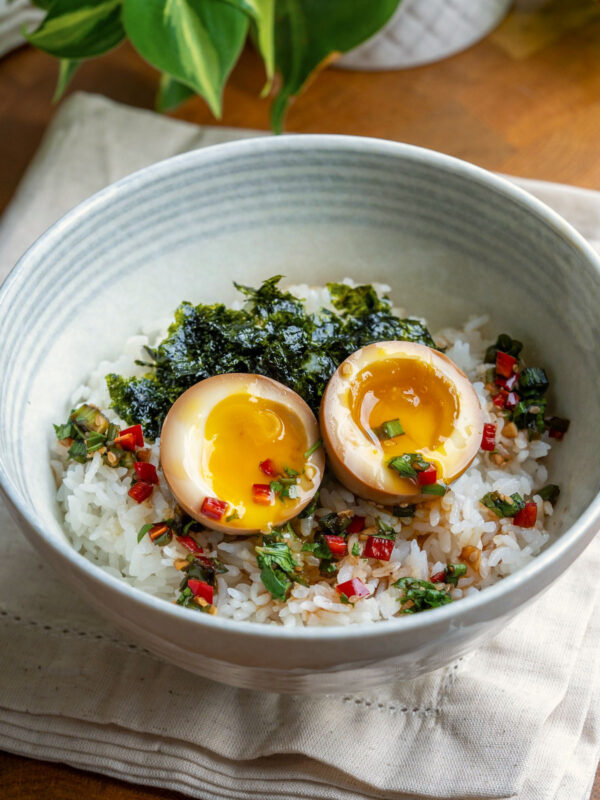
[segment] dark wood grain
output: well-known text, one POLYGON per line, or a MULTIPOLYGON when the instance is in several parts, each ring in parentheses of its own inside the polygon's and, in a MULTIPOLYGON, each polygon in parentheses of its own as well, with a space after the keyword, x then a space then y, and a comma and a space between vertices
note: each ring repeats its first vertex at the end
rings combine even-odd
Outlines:
MULTIPOLYGON (((313 82, 289 113, 287 130, 299 132, 328 132, 383 137, 438 149, 493 170, 600 189, 600 46, 600 7, 589 0, 552 0, 544 13, 533 16, 514 11, 500 28, 479 45, 444 62, 412 70, 384 73, 361 73, 330 69, 313 82)), ((0 61, 0 152, 2 156, 2 180, 0 184, 0 210, 6 206, 56 110, 51 103, 57 66, 49 57, 25 47, 0 61)), ((148 789, 65 767, 0 753, 0 797, 4 800, 97 800, 119 800, 179 797, 175 793, 148 789)), ((157 74, 126 45, 101 59, 82 66, 71 88, 102 93, 120 102, 151 109, 157 82, 157 74)), ((264 78, 255 54, 245 52, 226 91, 223 125, 268 130, 268 102, 257 97, 264 78)), ((214 123, 202 100, 191 99, 173 116, 201 124, 214 123)), ((600 774, 590 799, 600 800, 600 774)))

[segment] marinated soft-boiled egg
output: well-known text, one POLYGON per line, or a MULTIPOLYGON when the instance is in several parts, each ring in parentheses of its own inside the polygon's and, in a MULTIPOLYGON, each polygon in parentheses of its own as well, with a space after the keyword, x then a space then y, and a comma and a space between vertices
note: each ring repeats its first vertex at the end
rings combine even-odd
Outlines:
POLYGON ((330 464, 337 478, 354 493, 364 498, 385 504, 420 501, 444 494, 447 485, 458 477, 471 463, 481 444, 483 425, 482 411, 472 384, 460 369, 445 355, 427 346, 401 341, 389 341, 366 346, 348 357, 338 368, 328 383, 320 411, 321 428, 330 464))
POLYGON ((215 376, 197 383, 180 396, 169 411, 161 431, 160 454, 161 464, 167 483, 181 507, 191 516, 209 527, 231 534, 267 531, 286 522, 298 514, 313 498, 322 479, 325 459, 317 422, 311 410, 301 397, 281 383, 259 375, 235 373, 215 376))

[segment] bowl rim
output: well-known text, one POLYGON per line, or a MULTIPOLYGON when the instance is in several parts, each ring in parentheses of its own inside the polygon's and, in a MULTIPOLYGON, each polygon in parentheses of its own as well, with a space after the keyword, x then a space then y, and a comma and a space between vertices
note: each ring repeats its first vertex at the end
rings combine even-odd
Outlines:
MULTIPOLYGON (((23 501, 0 460, 0 490, 38 538, 82 577, 104 587, 129 602, 183 623, 244 637, 307 641, 323 640, 339 642, 357 637, 370 639, 425 630, 439 626, 458 627, 475 610, 488 609, 526 584, 538 585, 543 572, 557 563, 583 540, 590 538, 600 523, 600 491, 591 501, 575 521, 528 564, 479 593, 462 598, 459 602, 429 610, 427 614, 393 617, 389 619, 335 626, 293 626, 252 622, 202 614, 190 614, 189 610, 154 596, 107 573, 76 551, 66 537, 64 542, 47 534, 35 515, 23 501)), ((109 205, 112 199, 137 187, 151 183, 156 179, 198 163, 213 161, 223 156, 285 151, 352 149, 356 152, 389 156, 428 164, 441 170, 459 175, 486 186, 495 194, 516 202, 578 249, 600 275, 600 258, 578 231, 550 207, 507 179, 461 159, 414 145, 375 138, 332 134, 291 134, 278 137, 260 136, 221 143, 169 157, 134 172, 88 197, 64 215, 31 244, 14 266, 0 288, 0 311, 10 288, 34 274, 45 251, 59 241, 64 231, 74 226, 92 210, 109 205)), ((557 574, 548 584, 527 595, 528 600, 555 581, 557 574)), ((508 606, 515 609, 527 600, 523 600, 508 606)))

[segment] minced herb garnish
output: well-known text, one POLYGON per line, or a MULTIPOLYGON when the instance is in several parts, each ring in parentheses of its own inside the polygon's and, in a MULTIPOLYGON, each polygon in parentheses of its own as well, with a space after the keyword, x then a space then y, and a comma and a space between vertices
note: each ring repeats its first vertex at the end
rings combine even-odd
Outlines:
POLYGON ((257 563, 261 571, 261 580, 273 598, 284 601, 292 585, 293 579, 296 575, 296 569, 297 564, 287 543, 283 542, 266 542, 265 536, 262 546, 255 546, 257 563))
POLYGON ((507 420, 514 422, 517 429, 527 431, 530 438, 535 438, 547 431, 551 438, 561 439, 569 428, 569 420, 546 416, 547 400, 546 394, 550 384, 547 374, 543 368, 534 366, 523 366, 520 355, 523 348, 523 343, 504 333, 499 335, 495 344, 488 347, 485 356, 485 363, 495 364, 495 368, 490 370, 488 385, 492 388, 493 402, 497 408, 502 409, 507 420))
POLYGON ((433 583, 423 580, 410 577, 403 577, 396 581, 393 585, 403 591, 402 595, 399 598, 399 602, 402 604, 401 613, 406 614, 413 614, 431 608, 439 607, 453 601, 448 591, 438 589, 433 583))
POLYGON ((302 300, 278 288, 281 275, 266 280, 258 289, 235 285, 248 299, 243 310, 233 310, 222 304, 196 305, 184 301, 179 307, 166 337, 155 349, 148 348, 148 372, 143 378, 129 378, 113 374, 106 376, 113 407, 124 420, 143 424, 145 435, 152 439, 159 435, 163 420, 176 399, 195 383, 213 375, 233 372, 256 373, 282 382, 301 395, 316 413, 327 382, 339 364, 352 353, 369 343, 398 339, 436 346, 425 325, 414 319, 401 319, 393 315, 390 299, 379 297, 371 284, 354 287, 335 283, 327 284, 336 311, 324 310, 308 315, 302 300))

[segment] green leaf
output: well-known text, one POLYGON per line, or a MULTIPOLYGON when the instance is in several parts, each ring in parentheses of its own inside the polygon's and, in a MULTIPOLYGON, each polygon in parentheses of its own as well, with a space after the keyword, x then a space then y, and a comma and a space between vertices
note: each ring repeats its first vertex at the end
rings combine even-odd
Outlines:
POLYGON ((282 570, 266 566, 262 568, 260 575, 262 582, 273 598, 278 600, 285 601, 288 592, 292 586, 292 582, 282 570))
POLYGON ((280 542, 262 546, 258 546, 255 548, 257 555, 257 561, 260 568, 266 565, 278 567, 287 573, 292 574, 296 565, 291 551, 287 543, 280 542))
POLYGON ((46 16, 37 30, 30 34, 25 33, 27 40, 36 47, 58 58, 74 60, 88 58, 100 55, 115 47, 124 39, 125 33, 121 23, 121 0, 53 0, 46 16))
POLYGON ((58 77, 56 83, 56 87, 52 100, 53 103, 57 103, 63 95, 71 79, 78 69, 81 62, 79 59, 61 58, 58 64, 58 77))
POLYGON ((245 13, 250 17, 256 30, 256 41, 261 55, 263 59, 267 76, 267 83, 263 91, 263 97, 269 91, 274 73, 275 53, 274 34, 275 0, 224 0, 245 13))
POLYGON ((82 439, 76 439, 69 448, 68 453, 69 457, 78 462, 83 463, 87 460, 87 449, 85 441, 82 439))
MULTIPOLYGON (((49 10, 54 0, 32 0, 33 5, 37 6, 37 7, 45 10, 49 10)), ((13 0, 9 0, 9 3, 14 1, 13 0)))
POLYGON ((176 108, 188 99, 196 94, 195 90, 164 73, 161 76, 155 104, 156 110, 160 112, 165 112, 176 108))
POLYGON ((281 132, 284 117, 290 99, 298 94, 312 73, 336 55, 349 51, 377 32, 390 18, 399 4, 399 0, 326 0, 279 0, 276 7, 275 24, 275 61, 282 80, 282 87, 273 104, 271 116, 272 126, 276 132, 281 132))
POLYGON ((75 438, 79 432, 69 420, 67 423, 58 425, 54 424, 53 426, 55 431, 56 437, 59 441, 70 438, 75 438))
POLYGON ((137 542, 139 543, 154 525, 154 523, 148 523, 143 526, 139 530, 137 538, 137 542))
POLYGON ((220 0, 123 0, 123 24, 132 43, 141 55, 157 68, 189 87, 205 98, 213 114, 217 117, 221 116, 222 92, 228 76, 239 56, 248 30, 248 17, 231 5, 220 0))

